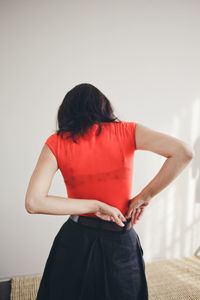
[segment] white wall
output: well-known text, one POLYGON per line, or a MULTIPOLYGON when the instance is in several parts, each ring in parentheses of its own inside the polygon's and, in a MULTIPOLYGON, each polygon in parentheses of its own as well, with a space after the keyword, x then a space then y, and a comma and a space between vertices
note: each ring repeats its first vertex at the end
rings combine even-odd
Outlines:
MULTIPOLYGON (((170 186, 154 197, 135 228, 140 237, 146 261, 193 255, 200 245, 200 201, 199 168, 200 162, 198 157, 200 141, 200 62, 199 58, 200 48, 199 32, 200 24, 199 12, 200 4, 199 0, 185 1, 146 1, 21 1, 1 1, 0 23, 1 33, 1 80, 2 86, 0 90, 2 131, 1 144, 1 191, 0 214, 1 241, 0 262, 0 278, 22 275, 42 273, 54 237, 63 223, 67 220, 68 216, 31 215, 26 212, 24 205, 27 186, 45 140, 53 132, 57 110, 66 93, 77 84, 84 82, 92 83, 104 92, 114 106, 116 115, 123 120, 139 122, 154 129, 174 136, 188 142, 195 147, 196 157, 170 186)), ((135 155, 133 185, 133 197, 157 174, 165 159, 151 152, 137 151, 135 155)), ((53 181, 50 194, 66 196, 64 183, 60 173, 57 173, 53 181)))

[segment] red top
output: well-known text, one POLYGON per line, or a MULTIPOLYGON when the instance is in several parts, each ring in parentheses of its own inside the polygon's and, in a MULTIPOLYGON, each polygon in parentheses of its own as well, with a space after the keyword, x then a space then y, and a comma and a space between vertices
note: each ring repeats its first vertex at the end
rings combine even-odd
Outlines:
MULTIPOLYGON (((102 122, 102 130, 98 137, 96 134, 100 128, 96 123, 90 127, 84 137, 77 138, 78 144, 74 143, 71 138, 67 139, 63 139, 68 132, 64 133, 63 138, 55 133, 49 136, 45 142, 50 148, 55 156, 66 186, 67 194, 69 198, 89 199, 95 199, 116 207, 125 215, 128 208, 127 204, 131 197, 132 187, 133 163, 135 148, 135 128, 137 123, 123 121, 119 122, 102 122)), ((82 215, 98 218, 97 216, 91 213, 81 214, 82 215)))

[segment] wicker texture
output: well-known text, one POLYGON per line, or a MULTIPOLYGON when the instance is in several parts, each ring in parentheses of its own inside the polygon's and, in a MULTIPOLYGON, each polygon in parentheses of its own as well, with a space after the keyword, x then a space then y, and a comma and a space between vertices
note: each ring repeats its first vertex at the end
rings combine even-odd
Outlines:
POLYGON ((145 264, 146 268, 146 275, 148 284, 149 292, 149 298, 153 300, 186 300, 191 299, 196 300, 200 300, 200 257, 193 256, 191 257, 185 257, 167 260, 147 263, 145 264))
MULTIPOLYGON (((148 280, 149 296, 149 300, 186 300, 191 299, 196 300, 200 300, 200 257, 194 256, 190 257, 185 257, 167 260, 150 262, 145 263, 147 282, 148 280)), ((11 285, 11 296, 10 300, 35 300, 37 292, 41 278, 41 276, 27 277, 16 277, 12 278, 11 285)))

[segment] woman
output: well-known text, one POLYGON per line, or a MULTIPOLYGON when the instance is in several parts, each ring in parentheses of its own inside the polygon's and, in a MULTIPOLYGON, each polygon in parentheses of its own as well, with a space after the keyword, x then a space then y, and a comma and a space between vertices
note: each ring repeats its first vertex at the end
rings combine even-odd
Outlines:
POLYGON ((104 94, 91 84, 79 84, 68 92, 59 108, 57 117, 59 129, 46 140, 33 173, 27 190, 25 204, 26 210, 30 213, 62 215, 71 215, 61 227, 54 240, 44 269, 37 296, 37 300, 91 300, 144 300, 148 299, 148 287, 146 279, 142 247, 138 236, 133 226, 141 217, 146 206, 148 206, 153 197, 163 189, 183 170, 193 157, 193 149, 187 144, 176 138, 150 129, 139 123, 122 121, 115 117, 111 104, 104 94), (131 192, 134 150, 147 150, 162 155, 167 158, 159 172, 140 193, 131 199, 131 192), (66 187, 69 198, 50 195, 48 193, 53 176, 58 169, 61 171, 66 187))

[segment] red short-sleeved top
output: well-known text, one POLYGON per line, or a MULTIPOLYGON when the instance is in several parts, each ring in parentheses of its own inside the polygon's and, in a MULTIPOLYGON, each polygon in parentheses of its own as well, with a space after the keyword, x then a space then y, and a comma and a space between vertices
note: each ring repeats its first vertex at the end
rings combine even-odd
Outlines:
MULTIPOLYGON (((69 198, 89 199, 95 199, 116 207, 124 214, 128 209, 128 201, 131 199, 133 171, 133 163, 134 153, 136 149, 135 144, 135 129, 137 123, 133 122, 122 121, 120 122, 102 122, 102 132, 97 136, 99 128, 97 124, 92 125, 84 136, 77 139, 78 143, 74 143, 71 138, 66 139, 65 135, 70 133, 68 132, 64 133, 63 137, 59 136, 55 133, 49 136, 45 143, 49 146, 56 158, 57 162, 65 183, 67 194, 69 198)), ((78 214, 98 218, 95 214, 89 213, 84 214, 78 214)))

